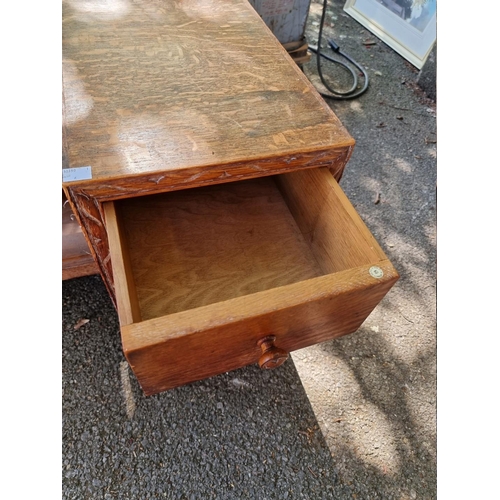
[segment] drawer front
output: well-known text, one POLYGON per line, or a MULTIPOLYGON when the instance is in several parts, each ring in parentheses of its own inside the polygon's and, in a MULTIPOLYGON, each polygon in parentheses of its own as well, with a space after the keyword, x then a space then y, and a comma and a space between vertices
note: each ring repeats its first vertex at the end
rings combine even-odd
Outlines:
POLYGON ((264 183, 237 185, 179 194, 166 193, 162 199, 143 200, 145 205, 152 204, 153 209, 139 207, 141 199, 104 204, 113 269, 124 352, 145 393, 149 395, 257 362, 263 356, 259 341, 273 335, 275 347, 288 352, 356 331, 398 278, 398 274, 386 257, 327 169, 314 169, 268 178, 264 183), (242 254, 252 260, 244 274, 256 273, 247 280, 253 285, 245 289, 240 271, 242 254), (214 294, 214 284, 224 278, 224 286, 214 294), (190 255, 210 254, 206 262, 190 255), (204 240, 209 241, 198 254, 197 248, 204 240), (178 288, 186 289, 180 301, 178 288), (159 292, 158 280, 166 284, 159 292), (195 301, 187 301, 185 297, 197 297, 195 301), (158 301, 160 306, 150 307, 152 302, 158 301))
POLYGON ((276 336, 275 345, 288 352, 350 333, 354 333, 398 278, 388 260, 378 264, 385 274, 382 281, 369 275, 370 266, 366 266, 275 290, 258 293, 250 297, 237 298, 227 302, 178 314, 175 318, 163 318, 129 325, 122 327, 122 339, 125 354, 145 393, 151 394, 258 362, 262 352, 257 342, 269 335, 276 336))

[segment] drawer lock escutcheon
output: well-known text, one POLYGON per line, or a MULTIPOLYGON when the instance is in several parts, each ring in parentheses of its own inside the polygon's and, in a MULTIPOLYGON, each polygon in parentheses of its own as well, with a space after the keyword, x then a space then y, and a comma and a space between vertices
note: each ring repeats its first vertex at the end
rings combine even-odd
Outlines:
POLYGON ((275 346, 274 342, 276 338, 274 335, 270 335, 263 338, 259 340, 257 344, 262 350, 262 354, 259 359, 259 365, 261 369, 272 369, 277 367, 283 364, 287 360, 289 355, 286 351, 275 346))

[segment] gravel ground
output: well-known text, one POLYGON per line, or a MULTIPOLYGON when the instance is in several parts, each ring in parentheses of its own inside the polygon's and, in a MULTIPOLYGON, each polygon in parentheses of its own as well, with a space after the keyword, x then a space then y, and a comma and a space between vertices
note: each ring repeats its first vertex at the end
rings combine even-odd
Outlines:
MULTIPOLYGON (((341 48, 366 68, 372 81, 367 93, 353 101, 327 101, 357 142, 353 155, 347 166, 341 185, 355 207, 401 275, 400 280, 355 334, 294 353, 293 358, 323 433, 339 469, 340 482, 351 485, 358 498, 436 499, 436 120, 435 103, 427 98, 416 84, 418 71, 341 10, 343 1, 331 2, 324 35, 335 39, 341 48)), ((307 32, 310 43, 315 45, 321 9, 320 3, 312 3, 307 32)), ((314 58, 303 69, 319 87, 314 58)), ((327 65, 324 72, 332 77, 332 82, 342 81, 342 72, 327 65)))
POLYGON ((353 486, 338 483, 337 463, 332 458, 293 363, 288 361, 278 370, 264 371, 252 366, 153 396, 144 397, 121 352, 118 322, 115 311, 99 276, 63 281, 63 449, 62 472, 63 499, 294 499, 353 498, 353 486))
MULTIPOLYGON (((343 1, 331 1, 324 35, 333 37, 342 48, 366 68, 372 80, 368 92, 354 101, 329 101, 334 111, 358 143, 340 184, 402 277, 356 334, 292 353, 294 358, 272 373, 249 367, 147 398, 143 396, 122 355, 116 314, 99 276, 63 281, 63 435, 62 482, 64 499, 206 499, 286 499, 436 499, 436 107, 417 86, 418 71, 342 11, 343 1)), ((315 45, 321 5, 313 1, 307 27, 308 41, 315 45)), ((314 60, 304 66, 304 72, 318 85, 314 60)), ((342 71, 334 70, 333 82, 342 82, 342 71)))

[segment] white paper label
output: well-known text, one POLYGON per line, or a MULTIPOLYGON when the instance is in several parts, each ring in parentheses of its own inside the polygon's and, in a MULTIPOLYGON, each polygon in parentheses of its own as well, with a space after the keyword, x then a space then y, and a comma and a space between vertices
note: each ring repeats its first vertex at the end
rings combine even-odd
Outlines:
POLYGON ((92 179, 92 173, 91 166, 83 166, 85 167, 67 168, 62 170, 62 181, 67 182, 92 179))

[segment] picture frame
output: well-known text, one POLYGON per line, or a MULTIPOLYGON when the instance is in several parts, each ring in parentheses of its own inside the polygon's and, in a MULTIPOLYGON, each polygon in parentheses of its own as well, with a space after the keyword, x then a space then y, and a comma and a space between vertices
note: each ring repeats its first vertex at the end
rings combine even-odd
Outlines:
POLYGON ((347 0, 343 10, 406 59, 418 69, 422 68, 436 41, 436 0, 347 0))

